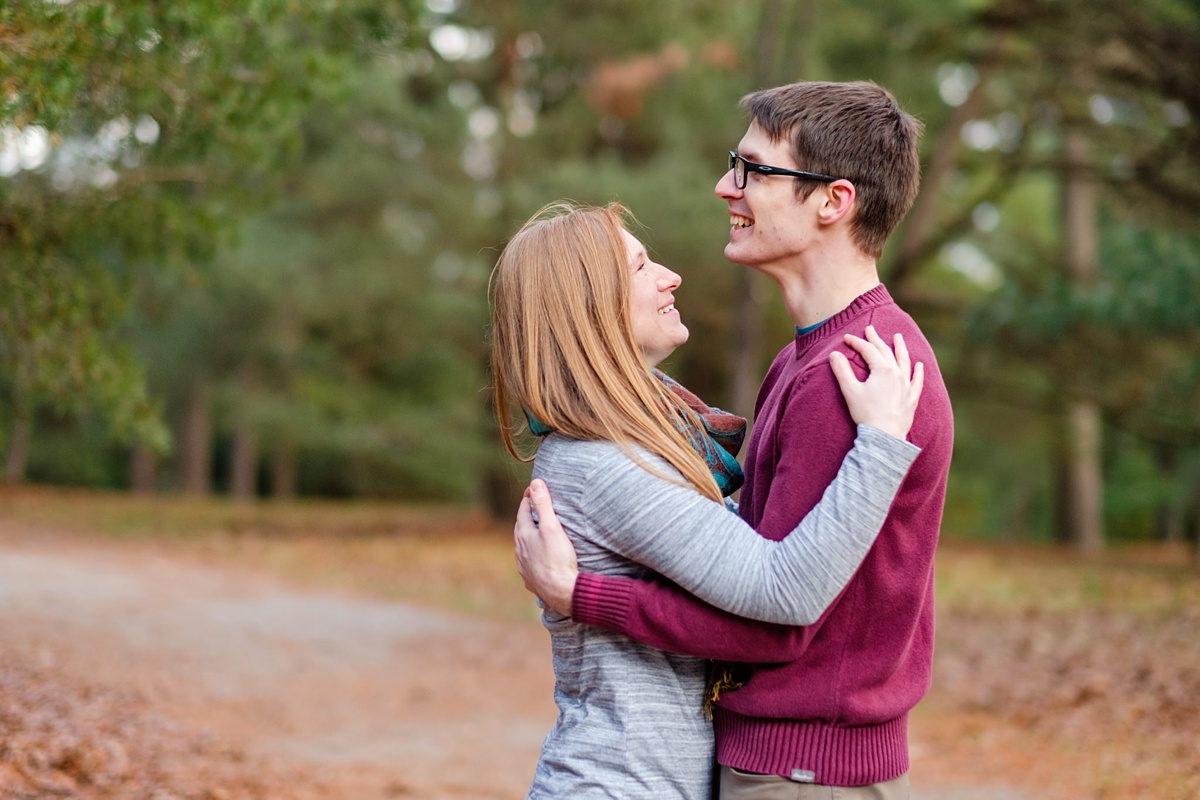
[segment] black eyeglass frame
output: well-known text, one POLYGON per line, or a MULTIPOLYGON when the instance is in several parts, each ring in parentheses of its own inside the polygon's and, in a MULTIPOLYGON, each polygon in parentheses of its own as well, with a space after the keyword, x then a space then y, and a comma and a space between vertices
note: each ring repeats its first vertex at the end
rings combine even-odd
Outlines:
POLYGON ((729 168, 734 174, 735 186, 739 191, 746 188, 749 172, 755 172, 765 175, 781 175, 827 183, 831 183, 840 179, 831 176, 804 171, 793 170, 756 163, 748 160, 741 156, 735 151, 729 151, 729 168), (740 171, 740 181, 738 163, 744 166, 740 171))

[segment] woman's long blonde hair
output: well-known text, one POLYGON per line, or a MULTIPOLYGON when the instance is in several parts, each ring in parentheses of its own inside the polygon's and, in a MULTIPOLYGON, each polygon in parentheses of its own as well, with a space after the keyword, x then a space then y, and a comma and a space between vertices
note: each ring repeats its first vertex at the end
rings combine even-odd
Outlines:
POLYGON ((622 235, 629 212, 619 204, 591 208, 561 201, 544 207, 511 238, 493 270, 490 285, 493 313, 491 349, 495 402, 505 447, 517 460, 530 461, 517 448, 514 431, 524 424, 519 409, 571 439, 611 441, 635 457, 628 445, 637 445, 667 461, 694 489, 719 502, 722 497, 709 469, 679 427, 700 424, 693 412, 653 375, 634 339, 629 310, 630 277, 626 247, 622 235))

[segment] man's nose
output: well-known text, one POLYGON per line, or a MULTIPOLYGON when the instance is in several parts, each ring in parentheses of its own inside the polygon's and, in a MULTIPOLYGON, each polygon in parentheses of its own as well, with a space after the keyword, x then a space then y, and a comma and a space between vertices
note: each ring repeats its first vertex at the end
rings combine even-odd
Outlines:
POLYGON ((725 198, 733 198, 740 197, 743 190, 737 189, 733 170, 729 168, 718 182, 714 188, 715 193, 718 197, 725 198))

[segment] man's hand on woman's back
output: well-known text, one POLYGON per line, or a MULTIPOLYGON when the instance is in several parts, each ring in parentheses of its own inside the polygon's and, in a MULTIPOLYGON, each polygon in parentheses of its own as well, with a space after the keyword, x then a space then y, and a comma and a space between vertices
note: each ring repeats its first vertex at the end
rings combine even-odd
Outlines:
POLYGON ((515 551, 518 569, 526 588, 540 598, 545 606, 567 617, 571 616, 574 586, 578 573, 576 554, 554 511, 548 488, 541 479, 535 479, 526 490, 518 511, 514 532, 515 551))

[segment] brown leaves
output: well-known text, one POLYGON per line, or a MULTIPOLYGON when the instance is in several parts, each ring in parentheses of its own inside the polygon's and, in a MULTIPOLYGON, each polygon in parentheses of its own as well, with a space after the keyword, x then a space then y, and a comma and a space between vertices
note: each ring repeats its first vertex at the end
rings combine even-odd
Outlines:
POLYGON ((657 53, 641 54, 620 62, 610 61, 597 66, 584 91, 591 105, 598 111, 626 120, 632 120, 640 116, 645 96, 652 88, 661 84, 666 78, 684 68, 690 60, 690 55, 685 49, 677 45, 668 45, 657 53))
MULTIPOLYGON (((1066 743, 1094 765, 1106 764, 1123 778, 1106 778, 1190 797, 1200 790, 1200 755, 1194 747, 1200 736, 1200 609, 1189 609, 1177 614, 1146 615, 1084 608, 1067 611, 955 611, 940 616, 934 681, 939 700, 954 711, 983 713, 1017 725, 1046 742, 1066 743), (1169 789, 1144 781, 1174 780, 1169 789)), ((1100 781, 1103 770, 1096 769, 1094 781, 1100 781)))
POLYGON ((308 789, 320 789, 311 776, 273 765, 249 761, 240 750, 200 730, 187 728, 150 711, 147 701, 133 692, 77 683, 56 669, 52 658, 24 658, 9 651, 0 660, 0 798, 127 798, 131 800, 217 800, 234 797, 251 799, 308 797, 308 789))

